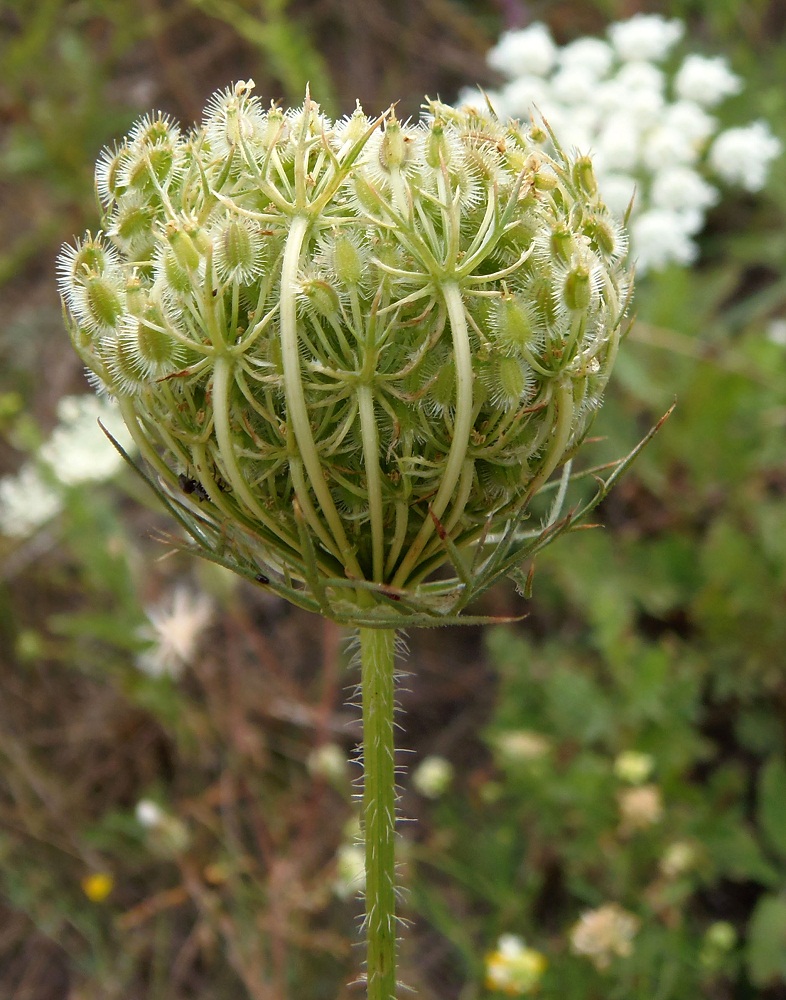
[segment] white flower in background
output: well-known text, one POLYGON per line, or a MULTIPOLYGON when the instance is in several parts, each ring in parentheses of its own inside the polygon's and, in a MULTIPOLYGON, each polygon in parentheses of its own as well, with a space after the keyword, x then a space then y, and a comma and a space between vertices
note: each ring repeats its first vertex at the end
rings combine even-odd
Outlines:
POLYGON ((151 829, 160 826, 166 817, 166 814, 159 804, 149 799, 142 799, 137 804, 135 810, 135 815, 139 824, 147 829, 151 829))
POLYGON ((618 802, 620 814, 620 832, 627 835, 646 829, 659 822, 663 817, 663 804, 660 789, 655 785, 649 784, 622 790, 618 795, 618 802))
POLYGON ((324 779, 335 785, 344 784, 347 778, 347 757, 343 749, 335 743, 324 743, 312 750, 308 756, 306 764, 308 769, 312 776, 324 779))
POLYGON ((488 54, 489 65, 494 69, 504 74, 512 76, 523 73, 535 75, 544 75, 552 69, 555 61, 557 49, 546 26, 538 22, 524 29, 510 31, 504 34, 488 54))
POLYGON ((613 49, 605 42, 600 39, 589 37, 576 39, 558 51, 558 63, 563 70, 570 69, 579 69, 591 75, 596 79, 601 79, 609 72, 614 59, 613 49))
POLYGON ((660 871, 668 878, 676 878, 686 873, 695 867, 699 856, 696 848, 692 843, 685 841, 676 841, 667 846, 659 862, 660 871))
POLYGON ((7 537, 19 539, 27 537, 54 517, 62 508, 62 498, 55 485, 46 479, 34 464, 28 463, 22 467, 18 473, 0 479, 0 532, 7 537))
POLYGON ((359 844, 344 844, 339 847, 336 856, 336 877, 333 884, 333 890, 340 899, 346 900, 361 893, 365 886, 365 854, 364 847, 359 844))
POLYGON ((786 347, 786 319, 778 317, 770 321, 765 331, 766 337, 770 342, 782 347, 786 347))
POLYGON ((693 218, 676 212, 660 209, 655 209, 645 212, 632 219, 629 225, 632 245, 637 249, 635 251, 640 271, 661 270, 672 262, 685 266, 692 263, 698 256, 698 248, 692 238, 695 231, 693 218))
MULTIPOLYGON (((488 96, 500 117, 526 118, 543 115, 564 147, 591 154, 604 201, 620 217, 627 211, 635 190, 631 219, 631 249, 639 274, 674 264, 689 266, 699 255, 695 237, 702 228, 706 211, 720 200, 719 182, 756 192, 764 185, 772 161, 781 152, 781 144, 763 121, 719 132, 719 121, 707 111, 740 91, 743 83, 723 58, 686 53, 680 61, 671 57, 685 30, 682 21, 641 14, 608 26, 607 40, 586 37, 558 48, 543 23, 503 34, 488 56, 489 65, 500 73, 505 81, 488 96)), ((459 104, 479 104, 478 90, 462 91, 459 104)))
POLYGON ((721 133, 714 141, 710 149, 708 160, 711 167, 721 180, 728 184, 738 184, 751 193, 760 190, 764 185, 770 164, 780 153, 782 148, 781 143, 771 133, 768 126, 762 121, 758 121, 746 127, 731 128, 721 133))
POLYGON ((412 785, 418 793, 427 798, 436 799, 442 796, 447 790, 453 779, 454 773, 453 766, 444 758, 437 756, 428 756, 412 771, 412 785))
POLYGON ((523 996, 536 991, 547 966, 545 955, 527 946, 521 937, 511 934, 504 934, 498 940, 496 950, 486 955, 486 985, 488 989, 495 990, 511 996, 523 996))
POLYGON ((656 207, 670 210, 688 212, 692 209, 701 212, 714 205, 719 200, 719 192, 695 171, 682 165, 676 165, 665 169, 654 178, 651 190, 651 202, 656 207))
POLYGON ((188 847, 191 838, 186 824, 179 818, 166 811, 157 803, 149 799, 142 799, 136 804, 135 815, 138 823, 147 832, 149 845, 156 854, 165 857, 171 857, 180 853, 188 847))
POLYGON ((546 756, 551 748, 551 741, 542 734, 533 730, 521 729, 501 732, 494 737, 494 746, 503 763, 509 764, 522 763, 527 763, 539 760, 546 756))
POLYGON ((607 903, 596 909, 585 911, 570 932, 570 941, 571 949, 574 953, 588 957, 598 970, 602 971, 608 968, 614 957, 628 957, 633 951, 633 941, 640 924, 638 918, 615 903, 607 903))
POLYGON ((17 473, 0 479, 0 534, 15 538, 28 537, 62 511, 64 499, 64 488, 111 478, 119 470, 123 460, 99 426, 99 420, 126 451, 134 449, 132 439, 112 400, 89 394, 61 398, 57 410, 59 422, 46 442, 40 446, 33 460, 24 465, 17 473))
POLYGON ((726 98, 740 92, 742 88, 742 80, 730 70, 725 60, 721 57, 708 58, 696 54, 687 56, 674 78, 674 91, 679 98, 696 103, 705 107, 713 107, 726 98))
POLYGON ((200 638, 213 619, 214 607, 210 598, 203 594, 195 594, 183 587, 178 587, 168 600, 147 610, 148 624, 140 630, 140 638, 150 641, 153 645, 137 657, 137 667, 151 677, 169 676, 179 678, 185 666, 192 662, 197 652, 200 638))
POLYGON ((60 400, 57 410, 59 422, 46 443, 39 448, 38 457, 50 467, 58 480, 67 486, 108 479, 116 473, 123 463, 123 459, 102 430, 99 421, 126 451, 132 448, 132 440, 116 405, 111 400, 91 394, 68 396, 60 400))
POLYGON ((650 60, 659 61, 666 57, 675 44, 681 39, 684 33, 684 24, 676 19, 668 20, 657 14, 638 14, 625 21, 614 23, 607 30, 612 45, 620 59, 627 61, 650 60))

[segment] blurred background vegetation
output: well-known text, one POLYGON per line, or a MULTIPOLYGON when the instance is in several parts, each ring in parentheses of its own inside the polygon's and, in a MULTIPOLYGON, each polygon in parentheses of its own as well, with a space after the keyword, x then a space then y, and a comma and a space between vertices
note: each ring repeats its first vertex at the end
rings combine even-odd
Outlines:
MULTIPOLYGON (((763 194, 727 197, 709 215, 698 265, 646 276, 635 300, 638 318, 598 425, 597 461, 622 455, 676 398, 676 412, 599 514, 604 527, 563 540, 539 559, 531 601, 505 588, 488 597, 487 614, 529 614, 519 626, 411 634, 400 739, 411 775, 427 756, 448 761, 454 778, 436 787, 402 778, 402 863, 406 905, 401 977, 426 1000, 468 1000, 498 995, 485 978, 499 935, 516 934, 548 959, 538 995, 563 1000, 786 999, 786 158, 780 158, 763 194), (594 963, 570 945, 580 915, 612 903, 636 917, 630 952, 594 963)), ((168 550, 154 536, 168 527, 134 477, 123 472, 109 483, 67 490, 62 513, 28 539, 0 539, 0 995, 15 1000, 317 1000, 359 996, 356 922, 362 907, 348 887, 353 821, 350 757, 359 734, 357 711, 346 704, 355 679, 340 631, 168 550), (182 676, 156 676, 139 668, 152 623, 173 590, 207 593, 213 613, 182 676)), ((0 5, 0 472, 15 473, 55 426, 58 400, 88 388, 61 324, 52 264, 60 242, 98 222, 91 177, 97 153, 153 106, 192 122, 213 89, 252 76, 262 96, 299 104, 307 82, 329 116, 349 113, 358 98, 370 113, 398 100, 401 117, 417 112, 423 93, 449 100, 467 83, 493 83, 484 55, 503 29, 543 19, 561 44, 642 10, 682 17, 695 50, 724 56, 745 80, 744 119, 764 118, 786 139, 786 13, 780 0, 675 0, 671 3, 417 0, 17 0, 0 5)))

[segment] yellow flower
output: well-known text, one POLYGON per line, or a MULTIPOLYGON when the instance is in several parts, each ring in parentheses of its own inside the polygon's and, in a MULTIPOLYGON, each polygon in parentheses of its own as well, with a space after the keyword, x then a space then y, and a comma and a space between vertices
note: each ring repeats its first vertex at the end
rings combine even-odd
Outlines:
POLYGON ((543 954, 526 946, 523 940, 515 935, 506 934, 501 936, 497 943, 497 949, 486 956, 486 985, 488 989, 499 991, 509 996, 522 996, 532 993, 538 988, 540 980, 547 966, 547 960, 543 954))
POLYGON ((82 879, 81 886, 85 895, 91 902, 100 903, 104 901, 110 894, 114 887, 114 880, 112 876, 105 872, 95 872, 82 879))

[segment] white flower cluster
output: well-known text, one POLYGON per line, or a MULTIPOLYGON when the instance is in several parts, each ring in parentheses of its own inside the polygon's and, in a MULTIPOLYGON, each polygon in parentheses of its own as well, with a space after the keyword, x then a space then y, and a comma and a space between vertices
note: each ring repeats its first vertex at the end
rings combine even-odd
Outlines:
POLYGON ((214 619, 215 611, 213 601, 205 594, 196 594, 183 587, 178 587, 168 598, 147 610, 148 623, 139 629, 139 638, 151 644, 137 658, 137 667, 144 673, 152 677, 168 676, 176 679, 180 677, 185 667, 195 659, 203 633, 214 619))
MULTIPOLYGON (((499 116, 526 119, 534 113, 544 116, 563 144, 592 155, 603 198, 611 209, 622 216, 634 198, 630 226, 632 250, 640 273, 674 263, 684 266, 694 262, 698 251, 694 238, 703 226, 706 211, 720 199, 718 184, 737 185, 750 192, 763 187, 771 162, 781 151, 781 144, 763 121, 723 130, 711 111, 727 98, 742 91, 742 83, 723 58, 689 54, 679 60, 672 51, 685 33, 682 21, 640 14, 609 26, 606 40, 586 36, 559 48, 543 23, 505 33, 488 54, 488 65, 508 80, 501 88, 487 95, 499 116)), ((472 88, 461 93, 458 104, 478 104, 478 91, 472 88)))
POLYGON ((111 478, 122 464, 122 459, 102 430, 101 425, 128 451, 132 448, 131 438, 115 404, 107 398, 90 395, 64 397, 57 406, 58 424, 47 441, 41 446, 34 460, 27 462, 18 473, 0 479, 0 534, 13 538, 26 538, 61 512, 66 488, 111 478))
POLYGON ((575 954, 586 956, 600 972, 607 969, 615 957, 624 958, 630 956, 633 950, 633 943, 640 924, 639 919, 615 903, 606 903, 596 909, 585 911, 570 931, 570 948, 575 954))

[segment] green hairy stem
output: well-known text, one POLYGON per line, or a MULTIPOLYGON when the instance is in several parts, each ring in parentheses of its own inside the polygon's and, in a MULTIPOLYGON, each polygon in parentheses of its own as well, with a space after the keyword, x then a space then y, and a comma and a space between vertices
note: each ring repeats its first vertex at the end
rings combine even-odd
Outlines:
POLYGON ((363 824, 366 864, 366 911, 365 924, 367 940, 367 1000, 394 1000, 396 985, 395 813, 396 805, 394 743, 394 658, 395 634, 393 630, 360 628, 359 632, 361 655, 361 681, 363 716, 363 824))

